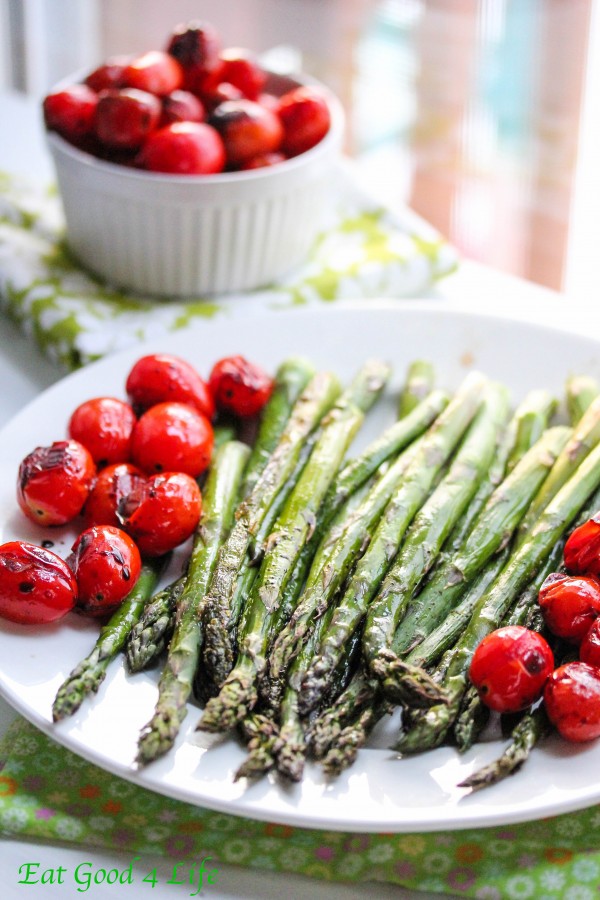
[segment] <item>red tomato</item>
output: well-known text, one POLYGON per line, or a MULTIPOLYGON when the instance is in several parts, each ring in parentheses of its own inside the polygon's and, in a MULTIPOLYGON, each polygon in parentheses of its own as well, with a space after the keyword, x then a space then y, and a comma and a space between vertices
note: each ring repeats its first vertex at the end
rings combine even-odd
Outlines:
POLYGON ((77 84, 55 91, 46 96, 43 102, 43 109, 45 124, 48 129, 55 131, 67 140, 74 143, 78 143, 93 132, 94 122, 98 101, 96 93, 87 85, 77 84))
POLYGON ((214 365, 209 378, 209 385, 218 409, 242 417, 249 417, 257 414, 264 407, 272 392, 274 384, 273 380, 263 369, 247 360, 242 356, 238 355, 221 359, 214 365))
POLYGON ((221 53, 221 64, 218 68, 219 81, 228 83, 239 89, 246 98, 253 101, 258 99, 264 87, 266 80, 266 74, 253 54, 243 48, 228 48, 221 53))
POLYGON ((176 27, 170 36, 167 46, 167 52, 181 64, 186 73, 186 77, 193 76, 197 77, 215 68, 219 63, 219 55, 221 48, 220 38, 216 30, 208 23, 199 21, 192 21, 176 27))
POLYGON ((132 440, 132 456, 134 463, 147 473, 152 473, 168 471, 183 472, 193 477, 200 475, 209 465, 213 447, 213 430, 209 421, 190 406, 176 402, 157 404, 145 412, 138 421, 134 429, 132 440))
POLYGON ((95 118, 95 131, 97 138, 109 147, 121 150, 134 150, 140 147, 145 140, 157 127, 161 116, 162 106, 159 98, 150 93, 131 88, 125 88, 118 90, 107 90, 99 96, 95 118))
POLYGON ((562 737, 570 741, 583 742, 591 740, 600 736, 600 670, 583 662, 571 662, 557 668, 549 678, 544 691, 544 701, 548 716, 562 737))
POLYGON ((75 606, 78 592, 74 575, 66 563, 53 552, 24 541, 11 541, 0 546, 0 616, 13 622, 24 624, 45 624, 59 619, 75 606))
POLYGON ((182 87, 184 78, 182 66, 171 54, 161 51, 153 50, 133 59, 124 69, 122 75, 123 84, 127 87, 134 88, 159 96, 164 96, 182 87))
POLYGON ((181 472, 171 472, 149 477, 147 481, 136 483, 126 501, 125 508, 128 514, 123 525, 134 539, 143 554, 149 556, 160 556, 175 548, 194 532, 199 522, 201 511, 201 493, 194 479, 181 472))
POLYGON ((596 618, 580 645, 579 650, 579 659, 588 664, 600 668, 600 618, 596 618))
POLYGON ((41 525, 62 525, 72 520, 81 510, 91 489, 96 470, 93 460, 88 450, 76 440, 55 442, 47 447, 38 447, 21 462, 18 475, 17 494, 18 503, 24 513, 33 521, 41 525))
POLYGON ((123 74, 125 67, 132 61, 130 56, 119 55, 110 57, 101 65, 90 73, 85 79, 85 83, 97 93, 104 90, 123 87, 123 74))
POLYGON ((84 516, 86 528, 95 525, 112 525, 116 527, 122 527, 121 508, 127 497, 134 489, 137 482, 146 482, 146 476, 140 469, 128 463, 119 463, 105 468, 100 472, 86 502, 84 509, 84 516))
POLYGON ((240 90, 233 85, 226 82, 219 82, 213 87, 202 90, 202 100, 208 110, 212 112, 215 108, 226 101, 243 99, 244 95, 240 90))
POLYGON ((135 413, 130 405, 119 399, 108 397, 101 397, 88 400, 78 406, 71 416, 68 427, 69 436, 78 441, 86 447, 98 467, 126 461, 130 458, 131 435, 136 421, 135 413))
POLYGON ((491 633, 481 641, 472 658, 469 675, 483 702, 492 709, 503 713, 516 712, 525 709, 541 697, 546 682, 554 666, 553 654, 546 640, 539 634, 521 626, 506 626, 491 633))
POLYGON ((92 527, 82 532, 73 545, 71 561, 79 592, 77 607, 81 612, 94 617, 102 617, 113 612, 132 589, 136 583, 141 571, 141 562, 140 551, 130 536, 119 528, 104 525, 92 527))
POLYGON ((225 164, 225 149, 220 134, 209 124, 198 122, 175 122, 159 129, 148 137, 140 153, 139 162, 140 166, 150 171, 184 175, 207 175, 221 172, 225 164))
POLYGON ((224 142, 228 166, 237 167, 256 156, 277 151, 280 147, 283 135, 282 125, 276 114, 256 102, 243 100, 224 102, 215 108, 209 120, 210 124, 219 132, 224 142))
POLYGON ((600 516, 595 516, 573 531, 566 542, 564 550, 564 564, 570 573, 593 576, 600 576, 600 516))
POLYGON ((331 120, 329 107, 325 98, 316 90, 310 87, 299 87, 287 93, 281 97, 278 108, 279 117, 283 125, 284 133, 282 144, 283 151, 289 156, 295 156, 307 151, 320 142, 329 131, 331 120))
POLYGON ((200 99, 190 92, 183 90, 176 90, 163 97, 162 104, 162 115, 160 125, 162 126, 180 121, 202 122, 205 117, 205 111, 204 106, 200 99))
POLYGON ((143 411, 158 403, 173 401, 190 405, 207 418, 212 420, 216 412, 213 398, 207 384, 192 365, 178 357, 167 354, 152 354, 139 359, 130 370, 126 383, 126 390, 135 408, 143 411))
POLYGON ((595 579, 583 576, 570 576, 554 573, 547 577, 539 592, 538 601, 548 628, 556 635, 576 644, 584 638, 595 619, 600 615, 600 585, 595 579))

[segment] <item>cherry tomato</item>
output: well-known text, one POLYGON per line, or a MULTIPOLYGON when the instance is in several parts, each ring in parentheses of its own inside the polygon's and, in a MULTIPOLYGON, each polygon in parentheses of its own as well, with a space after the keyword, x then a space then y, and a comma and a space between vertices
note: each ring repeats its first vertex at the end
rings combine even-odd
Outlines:
POLYGON ((160 123, 161 127, 179 121, 202 122, 205 117, 205 111, 204 106, 201 100, 189 91, 181 90, 176 90, 163 97, 162 102, 162 115, 160 123))
POLYGON ((548 679, 544 692, 544 703, 549 718, 562 737, 570 741, 583 742, 591 740, 600 736, 600 670, 583 662, 574 661, 563 665, 556 669, 548 679))
POLYGON ((152 354, 140 358, 131 369, 126 380, 126 390, 135 408, 143 411, 158 403, 173 401, 188 404, 209 419, 215 418, 215 406, 213 398, 207 384, 192 365, 184 360, 169 354, 152 354))
POLYGON ((242 356, 238 355, 221 359, 213 366, 209 380, 209 385, 218 409, 242 417, 249 417, 257 414, 264 406, 272 393, 274 381, 263 369, 247 360, 242 356))
POLYGON ((13 622, 24 624, 45 624, 59 619, 74 607, 78 594, 76 580, 68 565, 59 557, 49 550, 24 541, 11 541, 0 546, 0 616, 13 622))
POLYGON ((176 27, 171 34, 167 46, 167 52, 179 62, 186 72, 186 77, 201 75, 211 70, 218 65, 221 46, 220 38, 216 30, 209 23, 195 20, 176 27))
POLYGON ((188 538, 195 530, 198 524, 201 512, 201 493, 194 479, 181 472, 170 472, 149 477, 145 482, 137 481, 122 506, 124 517, 124 526, 134 539, 143 554, 149 556, 160 556, 170 551, 188 538))
POLYGON ((95 92, 88 86, 84 84, 76 84, 48 94, 43 101, 43 109, 45 124, 48 129, 55 131, 67 140, 77 144, 93 132, 95 116, 98 103, 98 98, 95 92))
POLYGON ((284 133, 282 144, 283 151, 289 156, 296 156, 312 148, 322 140, 329 130, 331 122, 330 110, 326 100, 318 91, 310 87, 299 87, 287 93, 280 98, 278 109, 279 117, 283 125, 284 133))
POLYGON ((138 468, 128 463, 119 463, 104 468, 99 474, 84 506, 84 519, 86 528, 95 525, 112 525, 116 527, 122 527, 122 521, 120 511, 122 505, 127 497, 134 489, 137 483, 146 481, 146 475, 138 468))
POLYGON ((157 127, 160 119, 162 108, 159 98, 150 93, 130 88, 115 90, 107 90, 99 96, 95 119, 95 132, 99 140, 111 148, 135 150, 141 146, 144 141, 157 127))
POLYGON ((85 84, 89 86, 94 92, 99 93, 104 90, 123 87, 123 73, 126 67, 131 61, 131 57, 123 55, 109 57, 105 62, 90 73, 85 79, 85 84))
POLYGON ((226 101, 216 107, 210 117, 209 122, 220 134, 224 142, 228 166, 237 167, 253 157, 279 150, 283 135, 282 125, 277 115, 259 104, 249 100, 226 101))
POLYGON ((573 574, 595 576, 600 576, 600 514, 593 517, 573 531, 567 540, 564 549, 564 560, 567 570, 573 574))
POLYGON ((226 82, 219 82, 215 86, 208 89, 203 89, 202 94, 202 100, 207 109, 211 112, 218 106, 223 103, 230 100, 241 100, 244 96, 242 92, 233 85, 226 82))
POLYGON ((135 413, 130 405, 119 399, 108 397, 92 398, 79 405, 72 414, 68 427, 69 436, 83 444, 87 448, 98 467, 126 461, 130 458, 131 435, 136 421, 135 413))
POLYGON ((81 510, 91 489, 96 470, 93 460, 88 450, 79 441, 70 440, 56 442, 46 447, 38 447, 21 462, 18 475, 17 494, 18 503, 24 513, 33 521, 41 525, 62 525, 72 520, 81 510))
POLYGON ((272 153, 261 154, 251 158, 238 168, 243 171, 267 167, 281 163, 286 159, 285 155, 279 152, 270 152, 272 153))
POLYGON ((183 121, 173 123, 160 128, 148 137, 142 149, 139 159, 140 166, 150 171, 184 175, 200 175, 215 174, 223 171, 226 156, 223 142, 219 134, 209 123, 183 121))
POLYGON ((240 48, 228 48, 221 53, 221 64, 217 69, 220 82, 227 82, 238 88, 247 99, 254 101, 258 99, 264 87, 266 80, 266 75, 255 56, 247 50, 240 48))
POLYGON ((546 640, 539 634, 521 626, 506 626, 491 633, 481 641, 472 658, 469 675, 483 702, 492 709, 503 713, 516 712, 525 709, 541 697, 546 682, 554 666, 553 654, 546 640))
POLYGON ((579 647, 579 660, 593 666, 600 668, 600 617, 594 620, 589 630, 583 639, 579 647))
POLYGON ((182 66, 171 54, 161 51, 153 50, 145 53, 133 59, 125 68, 122 75, 123 83, 126 87, 135 88, 159 96, 164 96, 182 87, 184 78, 182 66))
POLYGON ((556 635, 576 644, 583 639, 594 621, 600 614, 600 585, 595 579, 584 576, 570 576, 554 573, 547 577, 539 592, 538 601, 548 628, 556 635))
POLYGON ((130 536, 120 529, 112 526, 103 525, 90 527, 80 534, 73 546, 70 560, 77 583, 79 595, 76 607, 82 612, 93 617, 105 616, 115 610, 135 585, 141 570, 141 562, 140 551, 130 536))
POLYGON ((213 446, 213 430, 210 421, 186 404, 168 402, 155 405, 145 412, 138 421, 134 429, 132 440, 132 456, 134 463, 144 471, 152 474, 166 471, 183 472, 195 478, 206 469, 210 462, 213 446))

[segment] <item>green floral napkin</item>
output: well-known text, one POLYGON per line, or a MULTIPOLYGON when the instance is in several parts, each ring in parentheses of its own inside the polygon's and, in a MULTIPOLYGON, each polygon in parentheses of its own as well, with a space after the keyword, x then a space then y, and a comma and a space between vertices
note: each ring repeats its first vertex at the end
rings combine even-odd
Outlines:
POLYGON ((342 170, 328 222, 304 264, 285 279, 263 290, 222 298, 194 298, 184 302, 164 302, 116 292, 89 275, 71 259, 62 240, 63 228, 60 202, 54 191, 46 191, 8 175, 0 175, 0 310, 18 321, 49 356, 71 369, 146 338, 183 328, 200 319, 228 312, 288 308, 293 305, 375 297, 416 297, 457 266, 455 253, 435 231, 408 212, 399 216, 378 206, 355 187, 351 179, 342 170))
POLYGON ((0 833, 16 837, 106 849, 165 858, 175 864, 211 858, 211 868, 221 863, 303 875, 333 881, 382 881, 409 888, 489 900, 594 900, 600 891, 600 808, 515 826, 439 833, 407 834, 355 834, 302 829, 255 821, 198 808, 148 791, 105 772, 59 746, 27 722, 17 718, 0 744, 0 833))

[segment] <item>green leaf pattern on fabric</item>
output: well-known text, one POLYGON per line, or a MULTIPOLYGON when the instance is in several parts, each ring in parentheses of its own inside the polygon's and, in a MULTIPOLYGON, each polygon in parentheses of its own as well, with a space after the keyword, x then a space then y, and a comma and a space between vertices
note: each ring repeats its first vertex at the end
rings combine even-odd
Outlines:
POLYGON ((429 226, 412 217, 406 221, 365 197, 347 180, 341 179, 336 204, 325 227, 304 264, 277 283, 247 294, 168 301, 139 297, 112 289, 76 265, 64 240, 60 201, 55 193, 0 172, 0 309, 20 324, 48 356, 71 369, 142 340, 191 326, 213 316, 226 313, 237 304, 246 311, 287 308, 305 304, 374 297, 411 297, 420 295, 456 267, 456 254, 429 226))
POLYGON ((0 833, 22 838, 63 843, 165 857, 174 861, 212 856, 215 865, 226 863, 341 882, 383 881, 408 888, 488 900, 594 900, 600 891, 600 853, 596 837, 600 829, 600 807, 520 825, 420 834, 357 834, 312 830, 260 822, 203 809, 164 797, 119 779, 56 744, 24 719, 15 720, 0 746, 0 833))

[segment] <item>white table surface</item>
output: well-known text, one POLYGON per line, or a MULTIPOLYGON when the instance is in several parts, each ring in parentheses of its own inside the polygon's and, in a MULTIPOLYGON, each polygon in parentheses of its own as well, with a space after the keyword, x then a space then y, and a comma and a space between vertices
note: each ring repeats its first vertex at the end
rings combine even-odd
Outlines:
MULTIPOLYGON (((201 895, 226 900, 233 898, 279 898, 285 896, 299 900, 351 900, 368 895, 375 898, 403 900, 428 900, 430 895, 409 891, 390 885, 336 885, 295 876, 253 871, 219 864, 219 882, 201 895)), ((479 309, 491 306, 508 309, 517 316, 525 310, 530 317, 532 311, 547 323, 564 315, 566 300, 544 289, 473 263, 463 263, 458 272, 442 282, 435 295, 457 304, 479 309)), ((0 844, 0 870, 1 896, 7 900, 21 900, 27 891, 27 897, 79 898, 83 895, 70 885, 18 885, 18 868, 24 862, 39 861, 41 870, 62 865, 71 871, 80 861, 89 860, 104 868, 125 867, 131 860, 119 854, 93 851, 81 847, 71 848, 55 845, 38 845, 24 841, 4 839, 0 844)), ((61 371, 42 357, 31 343, 6 319, 0 317, 0 427, 45 388, 61 377, 61 371)), ((0 94, 0 121, 10 125, 10 140, 0 141, 0 170, 33 174, 42 181, 52 178, 51 165, 45 151, 37 105, 14 94, 0 94)), ((144 859, 163 876, 160 891, 161 899, 188 896, 186 885, 164 885, 172 869, 172 860, 144 859)), ((17 714, 0 697, 0 737, 17 714)), ((125 889, 129 900, 148 898, 150 886, 133 884, 125 889)), ((115 888, 109 886, 94 887, 93 900, 115 900, 115 888)), ((368 175, 368 187, 376 193, 381 187, 382 197, 386 188, 368 175)), ((590 323, 595 326, 595 315, 590 323)))

